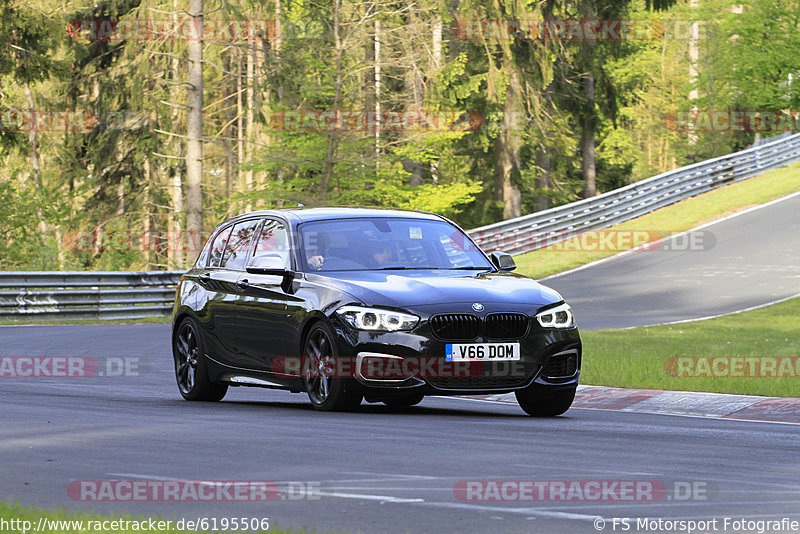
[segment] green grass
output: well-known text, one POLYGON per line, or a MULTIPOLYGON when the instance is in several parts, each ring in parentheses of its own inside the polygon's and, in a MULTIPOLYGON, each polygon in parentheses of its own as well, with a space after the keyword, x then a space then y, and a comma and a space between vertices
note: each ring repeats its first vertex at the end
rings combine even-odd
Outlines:
MULTIPOLYGON (((41 518, 57 521, 75 521, 82 522, 83 528, 77 528, 76 524, 64 525, 60 528, 55 528, 51 523, 48 529, 43 522, 41 532, 56 534, 101 534, 105 533, 132 534, 181 534, 189 532, 196 532, 193 528, 178 530, 176 523, 180 518, 171 520, 171 525, 163 524, 158 526, 154 529, 149 529, 147 524, 143 522, 144 528, 137 529, 134 525, 126 525, 130 528, 89 528, 89 522, 114 520, 135 521, 148 521, 150 517, 113 513, 107 516, 99 514, 68 510, 48 510, 32 506, 5 503, 0 501, 0 517, 6 521, 17 520, 30 522, 30 532, 34 532, 41 518), (161 528, 168 526, 172 528, 161 528)), ((251 514, 233 513, 227 517, 269 517, 269 530, 247 531, 245 532, 268 532, 274 534, 293 534, 303 532, 320 532, 316 528, 301 531, 282 529, 276 526, 269 513, 255 515, 251 514)), ((0 531, 23 533, 22 527, 23 523, 18 523, 6 526, 15 528, 2 528, 0 531)), ((217 530, 215 534, 222 532, 232 532, 232 530, 219 531, 221 517, 217 517, 217 530)), ((212 534, 205 530, 197 530, 202 534, 212 534)), ((168 520, 154 517, 155 522, 168 520)), ((197 521, 197 517, 187 519, 197 521)))
MULTIPOLYGON (((761 175, 688 199, 641 217, 614 226, 604 231, 648 231, 665 237, 670 234, 679 233, 750 207, 779 198, 800 190, 800 162, 785 167, 769 171, 761 175)), ((564 243, 516 256, 517 272, 535 278, 539 278, 570 269, 616 254, 631 247, 620 247, 614 250, 589 251, 577 249, 576 240, 570 240, 564 243)))
MULTIPOLYGON (((800 297, 756 310, 695 322, 620 330, 588 331, 581 334, 583 345, 582 383, 621 387, 711 392, 790 397, 800 397, 800 375, 797 361, 800 356, 800 336, 798 332, 798 318, 800 314, 800 297), (783 368, 782 377, 745 377, 709 376, 713 371, 701 377, 680 376, 674 365, 678 357, 794 357, 794 372, 783 368)), ((693 369, 700 369, 695 360, 693 369)))

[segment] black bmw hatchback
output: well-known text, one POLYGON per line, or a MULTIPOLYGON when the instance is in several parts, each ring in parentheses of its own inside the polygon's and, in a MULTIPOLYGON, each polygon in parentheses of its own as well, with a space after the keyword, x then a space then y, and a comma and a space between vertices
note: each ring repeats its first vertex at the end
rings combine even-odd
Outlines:
POLYGON ((523 411, 536 416, 562 415, 572 404, 580 373, 581 342, 572 311, 557 292, 514 272, 515 264, 510 255, 495 252, 486 256, 459 227, 442 217, 430 213, 394 210, 335 208, 297 209, 251 212, 222 223, 214 231, 195 264, 181 279, 174 304, 172 341, 176 377, 180 392, 186 400, 221 401, 230 386, 258 386, 307 393, 312 404, 318 410, 351 410, 364 400, 405 407, 419 403, 425 395, 475 395, 514 392, 523 411))

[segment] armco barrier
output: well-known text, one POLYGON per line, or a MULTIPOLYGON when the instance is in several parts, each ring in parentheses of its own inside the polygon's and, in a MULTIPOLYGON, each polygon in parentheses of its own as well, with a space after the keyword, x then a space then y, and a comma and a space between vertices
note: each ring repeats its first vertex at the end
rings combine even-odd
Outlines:
MULTIPOLYGON (((721 186, 747 178, 800 159, 800 134, 784 134, 745 150, 671 171, 601 195, 544 211, 471 230, 470 234, 485 251, 500 250, 514 254, 528 252, 590 230, 602 229, 721 186)), ((150 272, 0 272, 0 319, 125 319, 166 316, 171 312, 175 288, 183 271, 154 271, 150 272)))
POLYGON ((468 231, 470 235, 485 251, 499 250, 512 254, 519 254, 532 251, 587 231, 600 229, 635 218, 676 202, 793 162, 800 159, 800 134, 783 134, 745 150, 673 170, 600 195, 525 216, 496 223, 468 231))
POLYGON ((125 319, 166 316, 170 314, 177 284, 183 271, 122 272, 0 272, 0 319, 125 319))

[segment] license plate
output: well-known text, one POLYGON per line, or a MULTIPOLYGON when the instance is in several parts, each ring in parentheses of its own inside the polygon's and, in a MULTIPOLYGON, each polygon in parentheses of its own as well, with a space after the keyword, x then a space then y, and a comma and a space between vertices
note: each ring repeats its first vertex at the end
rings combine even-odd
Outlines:
POLYGON ((446 344, 446 362, 474 361, 507 361, 520 360, 520 343, 487 343, 483 344, 446 344))

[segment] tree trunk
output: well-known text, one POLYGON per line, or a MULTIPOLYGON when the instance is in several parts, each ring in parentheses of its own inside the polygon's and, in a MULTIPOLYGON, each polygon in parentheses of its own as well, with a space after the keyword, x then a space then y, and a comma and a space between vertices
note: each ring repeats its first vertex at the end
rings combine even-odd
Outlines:
MULTIPOLYGON (((434 19, 434 25, 432 33, 432 39, 433 69, 437 74, 441 68, 442 64, 442 49, 443 27, 443 23, 441 15, 437 14, 434 19)), ((432 182, 437 186, 439 182, 439 160, 433 160, 430 169, 432 182)))
MULTIPOLYGON (((173 211, 172 226, 168 240, 170 253, 172 257, 171 268, 182 268, 184 265, 184 253, 183 246, 184 240, 182 235, 183 227, 181 217, 184 211, 183 198, 183 192, 182 175, 178 166, 172 176, 172 207, 173 211)), ((198 235, 188 235, 189 243, 195 243, 199 237, 198 235)))
MULTIPOLYGON (((229 98, 234 95, 235 85, 231 74, 226 74, 224 83, 225 119, 224 139, 223 143, 224 151, 225 196, 226 217, 231 216, 231 209, 230 200, 232 193, 233 176, 232 176, 234 165, 233 145, 232 141, 234 134, 233 124, 235 119, 233 106, 229 98)), ((225 69, 228 73, 233 72, 233 64, 232 51, 225 54, 225 69)))
MULTIPOLYGON (((249 165, 252 161, 254 134, 254 124, 255 90, 254 84, 255 72, 255 53, 256 41, 254 38, 247 41, 246 78, 246 98, 247 102, 246 117, 246 129, 245 138, 248 144, 246 146, 246 161, 249 165)), ((252 168, 246 170, 245 181, 245 191, 250 194, 253 190, 254 174, 252 168)), ((249 212, 253 210, 252 200, 249 196, 246 204, 245 211, 249 212)))
MULTIPOLYGON (((696 86, 699 74, 698 66, 699 56, 699 22, 694 21, 690 28, 689 51, 689 82, 692 87, 689 93, 689 100, 694 101, 698 99, 699 94, 696 86)), ((697 134, 691 129, 688 138, 689 145, 696 145, 698 140, 697 134)), ((699 7, 699 0, 690 0, 690 8, 696 11, 699 7)), ((693 113, 697 111, 697 106, 693 104, 692 109, 693 113)))
POLYGON ((143 182, 144 180, 142 199, 143 238, 141 241, 143 248, 144 266, 144 270, 150 271, 153 259, 152 254, 153 246, 151 233, 152 229, 150 212, 151 202, 151 166, 149 157, 145 155, 142 162, 143 182))
MULTIPOLYGON (((341 0, 334 0, 333 33, 334 37, 335 71, 335 93, 333 103, 333 110, 339 110, 342 97, 343 73, 343 56, 342 43, 340 35, 340 18, 341 0)), ((334 160, 337 140, 337 134, 333 128, 329 133, 326 153, 319 188, 319 197, 323 205, 327 203, 331 180, 333 173, 334 160)))
MULTIPOLYGON (((237 150, 238 160, 237 164, 238 174, 238 188, 240 193, 245 191, 246 183, 246 174, 242 168, 242 164, 245 160, 244 106, 243 101, 244 88, 242 71, 243 65, 242 57, 243 53, 241 48, 236 47, 237 65, 236 73, 237 107, 237 150)), ((244 209, 244 202, 241 202, 241 209, 244 209)))
POLYGON ((582 168, 584 180, 584 188, 583 195, 585 199, 597 195, 596 182, 595 149, 595 142, 593 128, 591 125, 591 119, 584 119, 583 124, 581 141, 582 163, 582 168))
MULTIPOLYGON (((366 68, 365 76, 364 111, 369 112, 376 110, 376 103, 380 100, 377 91, 377 76, 379 76, 379 66, 376 57, 376 53, 379 47, 376 33, 377 27, 374 23, 372 31, 368 31, 368 38, 364 47, 364 56, 366 68)), ((373 152, 374 157, 377 158, 377 144, 369 148, 369 152, 373 152)), ((369 16, 375 8, 375 3, 369 5, 366 15, 369 16)), ((364 159, 368 159, 370 155, 366 154, 364 159)))
MULTIPOLYGON (((121 217, 125 215, 126 212, 125 207, 125 174, 120 171, 119 180, 117 187, 117 198, 118 202, 117 211, 117 215, 121 217)), ((117 143, 117 149, 118 153, 117 156, 118 166, 117 164, 118 169, 123 169, 124 154, 123 153, 124 149, 121 145, 121 143, 117 143)))
MULTIPOLYGON (((596 180, 595 135, 596 115, 595 102, 594 52, 595 48, 595 42, 589 38, 582 42, 581 53, 583 57, 582 65, 583 69, 581 85, 584 95, 583 109, 581 115, 581 138, 582 170, 584 182, 583 197, 587 198, 597 195, 596 180)), ((594 0, 583 0, 584 15, 582 19, 593 20, 595 16, 594 0)))
MULTIPOLYGON (((374 22, 374 37, 373 41, 374 47, 374 78, 375 82, 374 87, 374 111, 377 117, 380 117, 381 111, 381 71, 382 67, 381 48, 381 26, 380 21, 376 18, 374 22)), ((377 128, 375 132, 375 151, 376 165, 379 165, 381 133, 380 128, 377 128)))
POLYGON ((534 211, 542 211, 550 208, 550 197, 542 192, 542 190, 551 188, 551 179, 552 159, 546 146, 542 146, 537 152, 537 158, 538 172, 535 186, 537 191, 534 203, 534 211))
MULTIPOLYGON (((404 78, 405 112, 417 111, 421 111, 424 99, 424 89, 422 76, 417 61, 413 48, 408 55, 407 68, 404 78)), ((422 163, 411 158, 404 158, 402 162, 403 169, 410 174, 409 181, 409 185, 416 187, 422 185, 424 169, 422 163)), ((419 19, 411 3, 408 18, 408 36, 410 41, 413 42, 414 36, 414 29, 419 19)))
POLYGON ((497 200, 503 203, 503 220, 521 216, 521 194, 515 179, 519 176, 519 149, 520 139, 519 108, 521 92, 519 74, 515 67, 510 65, 510 61, 505 61, 506 71, 509 75, 509 83, 505 101, 503 105, 503 123, 495 144, 495 192, 497 200))
MULTIPOLYGON (((281 22, 282 14, 282 7, 281 0, 275 0, 274 12, 275 24, 275 36, 272 42, 272 47, 271 64, 272 68, 271 72, 280 73, 282 52, 283 47, 281 22)), ((273 82, 273 102, 278 105, 282 104, 283 91, 283 87, 278 78, 276 78, 277 81, 273 82)), ((274 179, 279 188, 283 182, 284 174, 284 170, 282 166, 278 166, 275 174, 274 179)), ((278 207, 284 207, 284 201, 281 197, 273 200, 278 207)), ((270 119, 266 122, 271 125, 271 108, 270 111, 270 119)), ((270 145, 275 142, 271 140, 270 145)))
MULTIPOLYGON (((183 211, 183 184, 180 158, 183 153, 182 140, 176 136, 172 140, 174 155, 177 158, 174 165, 170 165, 171 171, 168 176, 167 188, 169 192, 170 202, 170 210, 167 228, 168 233, 167 246, 167 265, 169 269, 178 269, 183 267, 183 242, 181 234, 183 227, 182 221, 183 211)), ((178 102, 178 82, 181 78, 180 71, 180 60, 176 55, 172 60, 171 68, 172 72, 170 95, 172 102, 178 102)), ((180 118, 179 109, 176 105, 172 113, 172 131, 178 130, 177 126, 180 118)), ((178 11, 179 7, 178 0, 173 0, 173 22, 177 28, 178 20, 178 11)))
POLYGON ((203 42, 201 38, 203 21, 203 0, 189 0, 189 12, 193 25, 198 31, 197 39, 188 40, 188 83, 187 138, 186 156, 187 186, 186 227, 191 236, 198 236, 203 229, 203 207, 202 184, 203 162, 202 139, 203 73, 203 42))
MULTIPOLYGON (((37 145, 37 125, 34 121, 29 132, 30 157, 32 174, 34 185, 34 198, 36 202, 36 211, 38 222, 39 233, 42 240, 46 239, 47 225, 44 214, 42 194, 43 188, 43 183, 37 145)), ((36 107, 34 98, 32 92, 28 83, 24 83, 24 90, 32 118, 36 116, 36 107)))
POLYGON ((432 50, 433 68, 437 71, 441 68, 442 52, 443 23, 441 16, 437 14, 434 18, 434 23, 432 33, 432 50))

